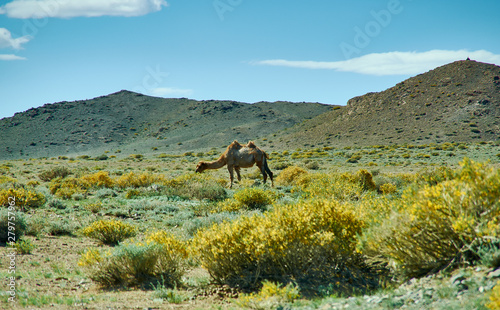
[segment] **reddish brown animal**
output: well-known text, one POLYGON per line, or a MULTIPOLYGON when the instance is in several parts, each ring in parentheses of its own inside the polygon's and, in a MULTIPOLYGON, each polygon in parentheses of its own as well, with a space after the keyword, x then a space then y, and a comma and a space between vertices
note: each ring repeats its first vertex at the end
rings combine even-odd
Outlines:
POLYGON ((233 170, 236 170, 238 181, 241 181, 240 168, 248 168, 254 166, 255 163, 263 175, 264 184, 266 181, 268 176, 269 176, 274 187, 273 174, 268 167, 267 160, 269 157, 264 151, 259 148, 251 141, 247 145, 242 145, 235 140, 229 145, 224 153, 220 156, 218 160, 211 162, 200 161, 196 168, 196 172, 200 173, 208 169, 218 169, 226 165, 230 175, 230 188, 232 188, 234 177, 233 170))

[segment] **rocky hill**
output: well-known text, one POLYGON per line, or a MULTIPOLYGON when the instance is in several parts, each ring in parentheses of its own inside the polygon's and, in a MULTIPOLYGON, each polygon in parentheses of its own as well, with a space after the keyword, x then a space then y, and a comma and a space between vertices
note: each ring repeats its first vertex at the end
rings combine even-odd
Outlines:
POLYGON ((123 91, 89 100, 48 104, 0 120, 0 159, 83 155, 99 155, 105 152, 142 153, 159 152, 174 153, 221 148, 236 139, 240 141, 266 139, 269 148, 286 149, 297 147, 340 146, 365 146, 381 144, 420 144, 450 142, 488 141, 500 139, 500 66, 467 60, 454 62, 408 79, 382 92, 368 94, 350 99, 345 106, 330 106, 317 103, 261 102, 250 104, 232 101, 173 99, 151 97, 127 91, 123 91))
POLYGON ((454 62, 408 79, 382 92, 368 94, 350 99, 345 107, 338 107, 333 110, 279 134, 279 142, 285 147, 320 145, 361 145, 359 146, 398 143, 421 144, 435 142, 454 142, 487 141, 500 139, 500 66, 467 60, 454 62))
POLYGON ((264 102, 249 104, 232 101, 197 101, 184 98, 170 99, 151 97, 127 91, 120 92, 84 101, 50 103, 0 120, 0 159, 47 157, 62 155, 99 155, 108 150, 112 154, 119 150, 125 153, 150 153, 154 147, 160 152, 179 152, 225 146, 236 139, 242 142, 263 137, 331 110, 331 106, 316 103, 264 102))

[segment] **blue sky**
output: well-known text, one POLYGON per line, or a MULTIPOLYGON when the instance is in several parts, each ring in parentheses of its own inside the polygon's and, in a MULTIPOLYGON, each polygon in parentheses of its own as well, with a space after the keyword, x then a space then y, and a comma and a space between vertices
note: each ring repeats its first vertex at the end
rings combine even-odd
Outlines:
POLYGON ((10 0, 0 2, 0 118, 48 103, 88 99, 125 89, 162 97, 186 97, 200 100, 225 99, 252 103, 259 101, 307 101, 343 105, 352 97, 386 89, 409 77, 447 63, 468 58, 500 65, 500 17, 500 0, 473 1, 375 0, 260 1, 240 0, 10 0))

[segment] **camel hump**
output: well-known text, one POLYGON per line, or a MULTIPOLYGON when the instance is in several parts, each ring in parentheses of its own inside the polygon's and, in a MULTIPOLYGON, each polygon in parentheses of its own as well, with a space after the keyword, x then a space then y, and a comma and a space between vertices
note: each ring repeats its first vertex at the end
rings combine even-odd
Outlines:
POLYGON ((229 146, 230 148, 235 147, 241 147, 241 144, 236 140, 234 140, 229 146))
POLYGON ((256 148, 256 146, 254 142, 253 141, 249 141, 247 145, 247 147, 252 148, 256 148))

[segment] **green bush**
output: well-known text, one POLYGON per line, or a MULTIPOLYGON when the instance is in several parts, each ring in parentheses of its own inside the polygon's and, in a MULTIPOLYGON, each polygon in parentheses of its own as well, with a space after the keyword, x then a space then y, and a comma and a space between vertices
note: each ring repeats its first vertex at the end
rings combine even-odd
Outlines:
POLYGON ((23 213, 14 211, 10 211, 6 208, 0 210, 0 243, 4 244, 11 241, 16 242, 24 235, 27 229, 27 225, 23 213))
POLYGON ((268 191, 258 188, 247 188, 237 191, 234 195, 234 200, 245 206, 249 209, 264 209, 267 205, 272 203, 273 201, 272 193, 268 191))
POLYGON ((41 180, 44 181, 48 182, 52 180, 53 179, 60 177, 60 178, 64 178, 73 173, 66 167, 62 166, 58 166, 42 172, 38 175, 41 180))
POLYGON ((78 265, 86 268, 91 279, 97 282, 104 287, 110 287, 119 286, 153 288, 155 283, 161 284, 165 287, 175 287, 181 283, 181 279, 184 273, 183 260, 188 257, 185 244, 174 237, 163 231, 151 234, 147 237, 145 243, 138 242, 134 243, 122 244, 106 252, 95 249, 88 249, 81 257, 78 265))
POLYGON ((15 246, 17 253, 21 254, 22 255, 27 254, 31 254, 32 250, 35 249, 35 245, 28 239, 25 239, 23 238, 16 243, 15 246))

